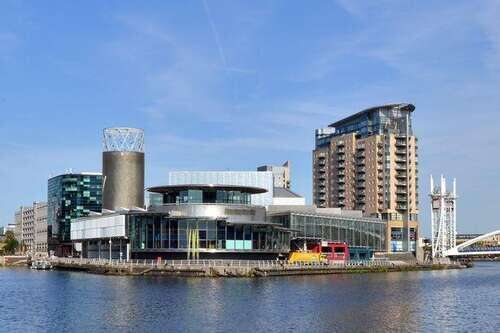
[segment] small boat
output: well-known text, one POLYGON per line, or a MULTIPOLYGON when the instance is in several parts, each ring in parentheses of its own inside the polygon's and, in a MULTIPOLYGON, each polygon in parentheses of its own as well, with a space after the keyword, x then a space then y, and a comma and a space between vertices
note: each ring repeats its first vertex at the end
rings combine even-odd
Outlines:
POLYGON ((48 270, 52 269, 52 266, 50 262, 46 260, 34 260, 36 261, 32 261, 31 269, 40 270, 48 270))

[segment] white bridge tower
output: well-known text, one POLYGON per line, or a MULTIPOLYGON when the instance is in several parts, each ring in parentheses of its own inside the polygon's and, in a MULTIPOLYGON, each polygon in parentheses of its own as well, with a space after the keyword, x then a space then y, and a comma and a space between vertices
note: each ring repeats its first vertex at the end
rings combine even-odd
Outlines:
POLYGON ((452 192, 446 192, 446 180, 441 174, 439 186, 434 187, 434 182, 432 174, 430 178, 431 192, 431 200, 432 242, 432 254, 433 258, 440 258, 446 256, 446 252, 456 246, 456 201, 457 197, 456 192, 456 179, 453 180, 453 185, 452 192))

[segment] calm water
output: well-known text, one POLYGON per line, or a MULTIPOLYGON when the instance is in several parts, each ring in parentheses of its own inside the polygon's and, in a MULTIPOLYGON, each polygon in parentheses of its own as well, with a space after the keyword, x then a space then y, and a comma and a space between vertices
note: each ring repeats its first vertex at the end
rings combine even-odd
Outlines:
POLYGON ((473 269, 444 271, 321 276, 249 279, 219 279, 131 277, 113 277, 71 272, 45 272, 26 269, 0 269, 0 331, 42 331, 61 332, 65 331, 178 332, 293 332, 372 331, 465 331, 500 332, 500 263, 477 263, 473 269))

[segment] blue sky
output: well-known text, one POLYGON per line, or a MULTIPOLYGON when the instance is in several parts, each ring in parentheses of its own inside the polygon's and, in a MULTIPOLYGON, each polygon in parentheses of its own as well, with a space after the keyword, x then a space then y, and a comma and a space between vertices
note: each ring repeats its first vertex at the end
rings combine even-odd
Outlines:
POLYGON ((459 180, 458 229, 462 232, 485 232, 498 228, 500 139, 500 2, 496 1, 251 1, 118 1, 52 2, 2 0, 0 5, 0 186, 2 193, 0 204, 0 225, 11 222, 17 206, 46 198, 46 178, 71 168, 75 171, 101 171, 101 129, 110 126, 144 127, 146 134, 147 166, 147 186, 166 183, 169 170, 252 170, 258 165, 292 160, 293 189, 311 199, 311 153, 314 143, 314 130, 366 107, 392 102, 410 102, 415 104, 414 129, 419 138, 421 223, 424 233, 429 233, 428 175, 444 173, 459 180))

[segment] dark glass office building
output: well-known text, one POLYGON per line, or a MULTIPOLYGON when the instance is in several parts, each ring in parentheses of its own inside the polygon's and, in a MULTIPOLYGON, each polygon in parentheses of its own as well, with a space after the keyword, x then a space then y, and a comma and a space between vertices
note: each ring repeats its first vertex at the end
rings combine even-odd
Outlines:
POLYGON ((99 173, 71 173, 59 175, 48 179, 48 192, 47 196, 48 210, 47 222, 48 226, 49 250, 55 250, 56 255, 66 255, 71 253, 72 249, 70 234, 70 225, 73 219, 81 217, 87 216, 92 212, 101 212, 102 206, 102 175, 99 173))

